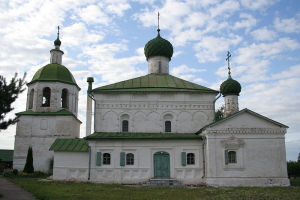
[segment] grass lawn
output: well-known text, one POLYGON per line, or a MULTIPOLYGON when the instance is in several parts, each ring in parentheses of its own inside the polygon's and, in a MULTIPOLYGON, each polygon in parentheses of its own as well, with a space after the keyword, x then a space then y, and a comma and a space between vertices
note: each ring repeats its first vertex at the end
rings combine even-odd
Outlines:
MULTIPOLYGON (((112 184, 113 185, 105 184, 77 183, 51 182, 37 181, 41 178, 45 178, 46 177, 26 177, 18 176, 12 179, 8 179, 34 195, 38 199, 43 200, 56 199, 54 200, 65 199, 79 200, 86 199, 136 199, 140 200, 145 199, 203 199, 250 199, 256 200, 263 199, 268 199, 272 200, 279 199, 281 200, 286 199, 300 199, 300 187, 270 187, 266 188, 254 187, 224 187, 220 188, 204 187, 191 188, 187 187, 180 188, 164 187, 136 187, 112 184)), ((300 184, 299 181, 294 181, 295 184, 300 184)))

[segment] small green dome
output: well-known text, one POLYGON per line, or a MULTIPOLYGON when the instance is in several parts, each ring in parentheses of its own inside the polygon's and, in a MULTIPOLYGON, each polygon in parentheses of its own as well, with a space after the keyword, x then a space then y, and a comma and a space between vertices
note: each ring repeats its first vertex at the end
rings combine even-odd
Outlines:
POLYGON ((39 81, 54 81, 66 83, 75 85, 77 86, 76 82, 73 76, 69 70, 64 66, 59 64, 55 64, 51 63, 53 64, 49 64, 41 68, 36 72, 31 81, 29 84, 39 81))
POLYGON ((61 44, 61 42, 58 37, 54 42, 55 47, 56 45, 60 46, 61 44))
POLYGON ((163 56, 168 57, 171 61, 171 58, 173 54, 173 47, 171 43, 169 41, 162 38, 159 33, 160 30, 158 28, 158 33, 157 37, 151 40, 145 45, 144 49, 144 53, 147 59, 153 56, 163 56))
POLYGON ((241 91, 241 86, 239 82, 231 78, 231 76, 229 76, 229 78, 221 84, 220 88, 220 92, 224 95, 222 96, 231 95, 239 95, 239 94, 241 91))

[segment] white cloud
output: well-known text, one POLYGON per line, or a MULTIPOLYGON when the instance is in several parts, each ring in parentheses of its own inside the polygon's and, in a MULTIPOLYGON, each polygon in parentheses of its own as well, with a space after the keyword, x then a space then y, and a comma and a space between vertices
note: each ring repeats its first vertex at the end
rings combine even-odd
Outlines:
POLYGON ((240 18, 244 18, 245 20, 235 22, 234 26, 231 28, 236 29, 245 28, 247 32, 248 31, 251 30, 249 29, 256 25, 257 21, 252 15, 245 13, 241 13, 240 16, 240 18))
POLYGON ((173 57, 176 57, 183 53, 183 51, 177 51, 173 53, 173 57))
POLYGON ((88 5, 87 7, 79 9, 77 12, 77 13, 82 20, 86 23, 91 24, 102 24, 107 26, 108 25, 111 23, 112 23, 110 17, 103 11, 101 10, 105 10, 104 6, 100 4, 101 5, 88 5))
POLYGON ((269 30, 265 25, 265 27, 252 31, 251 34, 255 40, 260 41, 272 41, 278 37, 276 36, 278 36, 276 32, 272 30, 269 30))
POLYGON ((211 16, 214 17, 221 15, 223 15, 223 17, 230 16, 226 13, 233 13, 235 11, 239 10, 239 2, 232 0, 228 0, 220 4, 216 4, 218 5, 214 7, 211 7, 209 10, 211 16))
POLYGON ((241 5, 249 9, 254 10, 262 10, 267 9, 265 8, 275 3, 278 0, 241 0, 241 5))
POLYGON ((275 27, 277 31, 288 33, 299 33, 300 31, 300 18, 296 19, 297 18, 284 19, 276 18, 274 21, 274 27, 275 27))
POLYGON ((111 4, 107 6, 106 10, 108 13, 115 14, 119 17, 122 17, 123 16, 125 11, 131 8, 130 4, 126 3, 119 3, 117 4, 111 4))
POLYGON ((63 28, 61 32, 63 33, 61 35, 62 45, 66 46, 75 47, 81 46, 82 48, 90 43, 96 43, 104 39, 104 35, 105 35, 103 32, 91 30, 88 30, 85 24, 81 22, 77 23, 75 23, 70 26, 66 27, 63 28))
POLYGON ((201 38, 201 42, 197 43, 193 48, 197 51, 196 56, 197 57, 199 62, 203 63, 207 61, 217 61, 221 58, 217 55, 221 52, 226 52, 230 50, 230 46, 234 46, 240 43, 243 39, 241 36, 230 34, 229 36, 230 38, 219 37, 209 36, 205 36, 201 38))
MULTIPOLYGON (((177 67, 173 67, 171 71, 171 75, 172 74, 175 76, 182 76, 180 75, 185 74, 186 77, 186 74, 190 73, 203 72, 207 70, 203 69, 190 68, 185 65, 181 65, 177 67)), ((187 76, 191 77, 188 79, 192 78, 194 78, 189 75, 187 76)))

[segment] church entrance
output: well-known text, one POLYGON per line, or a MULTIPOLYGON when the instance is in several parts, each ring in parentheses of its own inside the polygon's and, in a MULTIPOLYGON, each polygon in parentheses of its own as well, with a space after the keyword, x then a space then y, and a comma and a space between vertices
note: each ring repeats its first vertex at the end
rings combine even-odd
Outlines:
POLYGON ((170 155, 166 152, 158 152, 154 154, 154 178, 169 178, 170 176, 170 155))

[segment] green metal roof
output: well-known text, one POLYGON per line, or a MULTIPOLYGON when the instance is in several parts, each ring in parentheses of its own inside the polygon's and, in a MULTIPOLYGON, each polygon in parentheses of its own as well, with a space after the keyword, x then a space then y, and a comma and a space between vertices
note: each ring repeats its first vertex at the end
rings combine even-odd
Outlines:
POLYGON ((29 110, 22 112, 16 113, 14 114, 18 116, 21 115, 26 115, 43 116, 72 116, 76 118, 76 120, 78 120, 81 124, 81 121, 72 113, 64 109, 61 110, 56 112, 35 112, 31 110, 29 110))
POLYGON ((171 58, 173 54, 173 47, 171 43, 169 41, 162 38, 159 33, 160 30, 158 28, 158 33, 157 37, 151 40, 145 45, 144 49, 144 53, 147 59, 147 61, 149 57, 156 56, 163 56, 168 57, 171 61, 171 58))
POLYGON ((221 123, 225 121, 242 113, 247 112, 252 114, 267 121, 268 121, 281 127, 288 128, 289 128, 289 127, 285 125, 271 119, 257 113, 246 108, 242 110, 231 115, 227 116, 227 117, 220 120, 207 125, 200 129, 196 134, 201 134, 205 129, 213 126, 217 124, 221 123))
POLYGON ((64 66, 59 64, 55 64, 51 63, 53 64, 49 64, 41 68, 36 72, 31 81, 31 82, 28 83, 28 85, 38 81, 54 81, 61 82, 69 84, 75 85, 80 89, 76 83, 76 82, 73 76, 69 70, 64 66))
POLYGON ((0 150, 0 163, 1 161, 4 162, 12 162, 13 160, 13 156, 14 150, 0 150))
POLYGON ((114 133, 104 132, 96 132, 91 135, 87 136, 87 140, 202 140, 202 137, 198 136, 193 133, 118 133, 112 132, 114 133))
POLYGON ((144 76, 108 85, 93 89, 92 92, 96 93, 109 92, 191 92, 218 93, 218 91, 184 80, 168 74, 149 74, 144 76))
MULTIPOLYGON (((84 145, 84 139, 56 139, 52 145, 49 150, 58 151, 77 151, 86 152, 88 151, 88 147, 85 143, 84 145)), ((88 142, 87 143, 88 145, 88 142)))
POLYGON ((228 78, 228 79, 222 83, 220 87, 220 92, 224 95, 222 96, 231 95, 239 95, 239 94, 241 91, 241 86, 239 82, 231 78, 230 74, 228 78))

